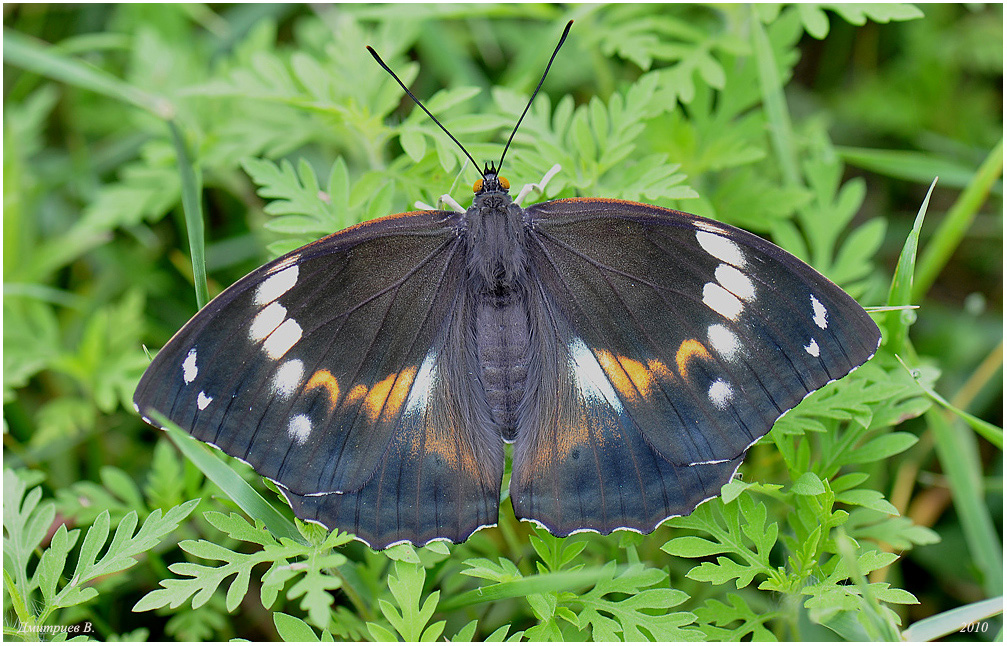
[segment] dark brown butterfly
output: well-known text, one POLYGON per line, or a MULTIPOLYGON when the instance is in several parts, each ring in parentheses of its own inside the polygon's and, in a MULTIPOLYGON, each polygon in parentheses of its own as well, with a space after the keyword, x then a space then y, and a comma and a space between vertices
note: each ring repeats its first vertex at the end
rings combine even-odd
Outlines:
POLYGON ((486 166, 476 184, 473 205, 463 212, 434 210, 393 215, 341 231, 269 262, 228 288, 189 321, 157 355, 136 388, 135 407, 148 421, 155 409, 197 437, 248 463, 281 487, 298 516, 352 532, 376 549, 399 542, 462 541, 478 529, 496 523, 504 468, 504 443, 514 443, 510 499, 518 518, 537 522, 559 537, 580 531, 651 530, 670 516, 688 514, 733 477, 748 448, 809 393, 846 374, 872 357, 880 341, 880 331, 863 309, 841 289, 792 255, 752 234, 694 215, 632 202, 592 198, 561 199, 521 208, 495 166, 486 166))

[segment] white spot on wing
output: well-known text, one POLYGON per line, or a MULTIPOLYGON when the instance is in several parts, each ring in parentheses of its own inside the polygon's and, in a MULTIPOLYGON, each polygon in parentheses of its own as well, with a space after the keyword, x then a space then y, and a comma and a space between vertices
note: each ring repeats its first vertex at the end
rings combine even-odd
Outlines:
POLYGON ((288 291, 296 284, 298 278, 299 268, 295 263, 275 273, 260 284, 256 290, 255 297, 255 301, 256 305, 262 306, 274 301, 288 291))
POLYGON ((304 371, 304 365, 302 361, 298 359, 285 361, 275 373, 272 384, 272 391, 276 394, 284 398, 288 398, 295 392, 301 381, 304 371))
POLYGON ((751 280, 734 266, 726 264, 720 264, 715 271, 715 276, 718 282, 729 291, 738 297, 744 300, 752 300, 755 295, 755 289, 751 280))
POLYGON ((703 301, 708 307, 717 312, 726 318, 732 319, 736 319, 743 309, 743 305, 741 301, 719 284, 715 283, 708 283, 704 285, 703 294, 703 301))
POLYGON ((622 413, 623 407, 621 402, 599 363, 594 355, 581 339, 575 337, 568 346, 578 387, 586 398, 603 399, 617 412, 622 413))
POLYGON ((405 406, 407 415, 414 415, 421 412, 426 408, 430 395, 433 391, 436 371, 435 369, 436 353, 431 351, 424 359, 412 383, 410 393, 405 406))
POLYGON ((267 337, 280 326, 286 316, 287 309, 275 301, 258 313, 249 328, 249 337, 254 341, 259 341, 267 337))
POLYGON ((740 349, 740 343, 738 337, 726 326, 719 324, 709 326, 707 331, 711 346, 722 356, 729 361, 735 359, 740 349))
POLYGON ((312 429, 312 425, 309 417, 303 414, 299 414, 291 418, 288 427, 288 433, 291 438, 299 444, 303 444, 308 438, 312 429))
POLYGON ((280 358, 295 344, 300 340, 302 333, 302 329, 298 323, 293 319, 287 319, 274 330, 266 339, 263 345, 263 349, 270 358, 275 360, 280 358))
POLYGON ((187 384, 191 383, 196 377, 198 373, 198 369, 196 364, 197 356, 197 352, 195 347, 193 347, 188 352, 182 366, 184 383, 187 384))
POLYGON ((824 305, 816 299, 813 293, 810 297, 814 314, 813 319, 816 324, 822 329, 826 329, 827 325, 827 311, 824 305))
POLYGON ((711 384, 707 394, 717 408, 725 409, 733 398, 733 390, 730 384, 721 379, 719 379, 711 384))
POLYGON ((199 410, 203 410, 213 401, 213 397, 207 396, 204 391, 199 391, 197 398, 197 407, 199 410))
POLYGON ((819 357, 820 353, 820 349, 818 344, 816 340, 812 338, 809 344, 804 348, 808 354, 814 357, 819 357))
POLYGON ((703 230, 697 230, 696 234, 697 240, 704 250, 714 257, 722 261, 738 267, 743 267, 746 263, 745 259, 740 247, 734 242, 726 237, 703 230))

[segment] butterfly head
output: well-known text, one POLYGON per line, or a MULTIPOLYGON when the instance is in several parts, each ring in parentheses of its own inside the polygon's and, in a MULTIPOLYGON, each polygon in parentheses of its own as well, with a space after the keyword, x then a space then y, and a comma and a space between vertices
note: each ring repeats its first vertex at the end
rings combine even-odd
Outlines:
POLYGON ((481 195, 489 193, 506 193, 510 187, 509 181, 505 178, 498 175, 497 170, 492 164, 488 164, 484 168, 482 175, 482 179, 477 180, 473 186, 473 190, 476 195, 481 195))

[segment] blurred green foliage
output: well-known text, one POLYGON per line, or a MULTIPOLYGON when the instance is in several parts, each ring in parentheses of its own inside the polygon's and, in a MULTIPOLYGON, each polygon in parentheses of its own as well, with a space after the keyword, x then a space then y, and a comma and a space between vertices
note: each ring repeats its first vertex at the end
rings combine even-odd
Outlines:
MULTIPOLYGON (((998 5, 346 5, 93 5, 4 6, 4 638, 35 638, 38 626, 89 626, 100 639, 606 640, 857 639, 937 636, 957 630, 955 621, 994 616, 1002 584, 1003 449, 974 434, 966 421, 934 405, 921 383, 998 432, 1002 402, 1002 8, 998 5), (918 310, 879 316, 886 343, 868 366, 811 396, 750 451, 739 479, 689 517, 671 520, 652 534, 559 539, 517 522, 504 504, 499 527, 479 532, 463 545, 401 546, 376 554, 342 534, 299 523, 249 469, 233 461, 198 459, 199 469, 133 413, 130 394, 149 360, 143 345, 158 348, 193 314, 204 268, 213 295, 270 257, 357 222, 411 208, 449 191, 462 202, 475 174, 458 151, 371 60, 363 45, 371 44, 478 159, 497 157, 566 20, 577 22, 507 159, 513 185, 536 181, 556 162, 562 165, 545 198, 585 195, 639 200, 710 216, 755 231, 809 261, 867 305, 920 305, 918 310), (283 512, 286 531, 241 514, 268 501, 283 512), (227 482, 234 471, 265 494, 265 500, 227 482), (940 175, 925 220, 915 220, 933 177, 940 175), (915 289, 910 283, 918 234, 920 258, 915 289)), ((1003 639, 996 616, 963 638, 1003 639)))

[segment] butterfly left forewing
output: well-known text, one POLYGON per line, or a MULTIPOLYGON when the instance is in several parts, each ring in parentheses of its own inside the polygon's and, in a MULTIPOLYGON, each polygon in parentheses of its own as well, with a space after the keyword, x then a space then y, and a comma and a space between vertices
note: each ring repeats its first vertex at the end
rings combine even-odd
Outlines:
POLYGON ((308 517, 368 537, 374 546, 400 539, 419 541, 439 537, 428 516, 436 516, 453 536, 495 519, 503 453, 478 436, 487 429, 463 423, 467 408, 445 386, 444 359, 459 351, 445 345, 465 297, 463 256, 459 251, 456 213, 434 212, 396 216, 343 231, 284 256, 245 277, 211 302, 166 344, 143 376, 133 399, 137 408, 148 420, 155 409, 195 436, 249 463, 261 474, 277 482, 308 517), (399 506, 394 489, 419 495, 415 504, 399 506), (483 477, 470 481, 471 464, 487 464, 483 477), (335 514, 325 495, 346 501, 335 514), (430 462, 445 465, 437 472, 429 470, 430 462))

